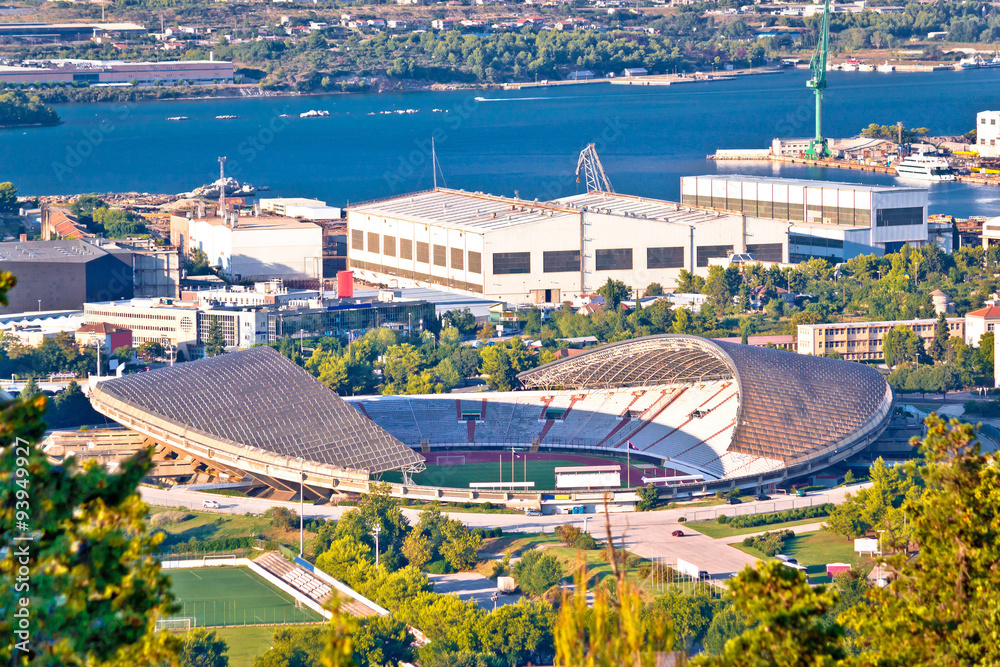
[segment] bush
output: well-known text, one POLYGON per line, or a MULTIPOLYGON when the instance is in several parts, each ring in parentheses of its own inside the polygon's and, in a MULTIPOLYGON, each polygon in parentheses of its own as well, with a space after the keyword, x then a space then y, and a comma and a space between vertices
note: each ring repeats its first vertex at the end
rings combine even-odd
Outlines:
POLYGON ((482 508, 486 510, 490 510, 499 509, 500 507, 496 505, 489 501, 487 501, 481 505, 482 508))
POLYGON ((522 591, 530 595, 540 595, 559 582, 563 576, 563 568, 561 563, 553 554, 546 554, 538 550, 532 549, 524 553, 521 558, 512 568, 512 574, 522 591))
POLYGON ((264 513, 264 516, 270 518, 272 526, 276 528, 288 530, 297 526, 298 522, 298 518, 294 512, 287 508, 282 506, 277 506, 269 509, 264 513))
POLYGON ((678 523, 684 523, 687 521, 686 517, 680 517, 677 519, 678 523))
POLYGON ((717 519, 721 523, 726 523, 733 527, 740 528, 755 527, 803 519, 824 517, 828 516, 835 506, 831 502, 820 505, 778 512, 752 515, 745 515, 730 517, 724 522, 722 515, 717 519))
POLYGON ((641 579, 646 579, 650 577, 652 569, 651 564, 645 563, 640 565, 637 571, 637 576, 641 579))
POLYGON ((429 574, 448 574, 454 571, 444 559, 440 559, 431 562, 427 565, 426 569, 429 574))
POLYGON ((988 417, 1000 417, 1000 401, 984 401, 970 400, 963 403, 965 415, 988 417))
POLYGON ((505 575, 507 569, 501 561, 493 561, 490 566, 489 578, 495 580, 499 577, 505 575))
POLYGON ((497 538, 502 536, 503 532, 502 528, 498 526, 490 530, 487 534, 489 537, 493 537, 497 538))
POLYGON ((573 545, 576 548, 582 550, 593 550, 598 548, 598 543, 590 534, 582 533, 576 540, 573 545))
POLYGON ((482 539, 486 537, 486 533, 485 529, 481 527, 477 527, 470 532, 474 535, 482 539))
POLYGON ((784 550, 785 542, 795 536, 794 532, 790 530, 785 530, 774 532, 767 532, 760 536, 748 537, 743 540, 743 546, 757 549, 767 556, 773 556, 784 550))
POLYGON ((582 533, 580 529, 570 524, 564 524, 556 527, 555 532, 562 542, 568 546, 573 546, 582 533))
POLYGON ((635 568, 646 562, 646 559, 640 556, 633 554, 631 554, 626 557, 625 562, 626 567, 631 568, 635 568))
POLYGON ((159 527, 180 523, 189 519, 193 515, 179 511, 168 511, 155 514, 149 520, 150 526, 159 527))
POLYGON ((717 522, 721 524, 725 524, 729 523, 730 517, 724 514, 717 517, 717 522))

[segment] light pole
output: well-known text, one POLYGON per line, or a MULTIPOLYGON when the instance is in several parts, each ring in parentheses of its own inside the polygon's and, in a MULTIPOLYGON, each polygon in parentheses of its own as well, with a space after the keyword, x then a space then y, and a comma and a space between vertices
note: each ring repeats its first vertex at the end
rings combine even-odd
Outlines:
POLYGON ((494 591, 490 598, 494 605, 494 611, 496 611, 499 594, 495 591, 494 591))
POLYGON ((300 546, 299 557, 302 558, 304 553, 304 482, 305 478, 304 469, 304 459, 300 458, 300 546))
POLYGON ((41 299, 38 299, 38 312, 41 312, 41 299))
POLYGON ((381 527, 380 524, 376 523, 373 528, 373 532, 375 540, 376 571, 378 572, 379 568, 379 535, 381 531, 381 527))

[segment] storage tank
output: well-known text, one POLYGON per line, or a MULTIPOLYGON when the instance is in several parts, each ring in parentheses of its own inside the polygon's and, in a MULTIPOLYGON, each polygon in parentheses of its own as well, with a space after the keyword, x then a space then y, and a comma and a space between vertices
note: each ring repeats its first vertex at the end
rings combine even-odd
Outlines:
POLYGON ((349 298, 353 297, 353 271, 340 271, 338 274, 338 298, 349 298))

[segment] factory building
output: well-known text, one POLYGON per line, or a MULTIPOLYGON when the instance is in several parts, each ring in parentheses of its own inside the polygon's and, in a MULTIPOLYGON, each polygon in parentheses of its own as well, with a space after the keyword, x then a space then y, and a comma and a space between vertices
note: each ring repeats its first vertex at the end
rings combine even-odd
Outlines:
POLYGON ((28 43, 32 44, 81 42, 114 37, 127 39, 138 37, 145 34, 146 30, 143 26, 133 23, 54 23, 34 22, 0 23, 0 43, 28 43))
POLYGON ((323 229, 315 223, 277 216, 251 215, 240 216, 237 212, 226 212, 224 216, 204 216, 203 209, 188 216, 171 215, 171 243, 179 247, 186 257, 194 249, 204 251, 210 265, 218 267, 221 274, 232 281, 282 279, 306 280, 319 278, 322 272, 323 250, 323 229))
POLYGON ((787 262, 787 223, 721 212, 698 210, 654 199, 606 193, 590 193, 542 203, 443 189, 361 204, 348 210, 348 263, 360 278, 379 284, 402 287, 436 287, 514 303, 559 303, 596 290, 610 278, 640 289, 654 281, 671 287, 684 269, 705 277, 712 260, 725 261, 732 253, 750 253, 763 262, 787 262))
POLYGON ((928 193, 924 188, 877 186, 792 179, 732 175, 686 176, 681 178, 681 201, 683 205, 708 208, 755 217, 789 221, 789 262, 796 263, 812 257, 820 257, 837 263, 861 254, 883 254, 897 251, 904 244, 922 246, 928 239, 927 211, 928 193))
POLYGON ((0 243, 0 271, 13 273, 18 282, 8 293, 8 305, 0 307, 0 313, 13 313, 81 309, 85 302, 129 298, 134 295, 133 255, 129 250, 114 247, 101 248, 80 239, 60 241, 25 241, 0 243))
POLYGON ((1000 157, 1000 111, 982 111, 977 114, 976 133, 976 150, 981 157, 1000 157))
POLYGON ((182 81, 193 84, 230 83, 234 82, 234 68, 232 62, 208 60, 198 61, 169 61, 132 63, 119 61, 72 60, 36 61, 29 65, 0 66, 0 83, 38 84, 43 83, 110 84, 128 84, 134 81, 145 86, 160 83, 172 84, 182 81))

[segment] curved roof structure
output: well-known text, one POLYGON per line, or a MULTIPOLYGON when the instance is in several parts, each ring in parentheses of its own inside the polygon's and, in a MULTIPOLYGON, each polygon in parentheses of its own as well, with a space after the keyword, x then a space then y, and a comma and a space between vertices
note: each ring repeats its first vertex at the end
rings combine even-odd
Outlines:
POLYGON ((690 383, 731 378, 739 385, 739 416, 728 450, 792 463, 812 458, 828 450, 832 451, 884 426, 892 410, 892 390, 878 371, 865 365, 683 335, 663 335, 635 339, 608 345, 519 374, 525 388, 566 389, 629 387, 690 383))
POLYGON ((185 442, 208 447, 246 461, 267 459, 267 465, 298 469, 298 459, 334 470, 348 470, 371 474, 423 464, 422 457, 351 407, 309 373, 270 347, 260 347, 99 382, 91 394, 92 405, 99 411, 156 437, 160 431, 182 438, 185 442))

